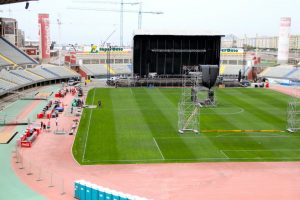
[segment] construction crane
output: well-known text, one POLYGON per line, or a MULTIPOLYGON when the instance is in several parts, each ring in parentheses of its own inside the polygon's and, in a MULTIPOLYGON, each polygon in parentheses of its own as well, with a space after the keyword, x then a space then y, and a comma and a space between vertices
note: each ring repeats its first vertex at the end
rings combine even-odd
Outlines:
POLYGON ((123 18, 123 14, 124 12, 133 13, 138 13, 138 29, 141 29, 142 25, 142 13, 147 14, 163 14, 163 12, 146 11, 142 11, 142 2, 125 2, 122 0, 121 1, 120 3, 119 2, 107 1, 89 1, 75 0, 72 2, 79 3, 96 3, 113 4, 120 4, 121 8, 120 6, 120 10, 109 9, 101 8, 93 8, 73 7, 68 7, 68 9, 78 10, 89 11, 100 11, 115 12, 119 12, 120 14, 120 46, 123 46, 123 23, 124 25, 123 18), (139 11, 131 10, 124 10, 124 5, 139 5, 139 11))
POLYGON ((113 32, 111 32, 108 36, 104 41, 103 43, 102 41, 101 47, 105 47, 104 46, 110 38, 116 31, 116 29, 114 29, 113 32))

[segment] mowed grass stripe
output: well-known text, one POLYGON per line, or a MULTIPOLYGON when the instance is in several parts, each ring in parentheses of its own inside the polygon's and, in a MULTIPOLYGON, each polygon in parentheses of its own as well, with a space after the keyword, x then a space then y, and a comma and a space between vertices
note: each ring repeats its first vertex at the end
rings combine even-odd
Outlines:
MULTIPOLYGON (((269 108, 274 109, 274 106, 268 105, 270 106, 257 106, 256 103, 258 101, 263 101, 263 100, 260 96, 256 96, 257 100, 253 101, 249 100, 249 96, 251 96, 251 93, 246 93, 248 94, 244 95, 239 91, 241 90, 236 90, 241 93, 239 95, 235 94, 234 96, 231 92, 226 92, 226 95, 224 95, 224 99, 227 101, 231 101, 236 105, 244 108, 245 112, 248 116, 248 120, 246 122, 252 126, 253 127, 258 127, 255 129, 283 129, 282 124, 284 122, 284 118, 280 118, 280 115, 278 118, 278 113, 270 113, 267 111, 269 108)), ((226 91, 227 90, 222 90, 222 92, 226 91)), ((250 127, 246 129, 251 129, 251 127, 250 127)), ((255 90, 253 89, 247 89, 250 90, 255 90)))
POLYGON ((263 89, 259 90, 258 90, 254 88, 248 90, 252 91, 250 93, 246 90, 239 90, 240 94, 241 93, 240 97, 245 97, 242 99, 247 99, 247 102, 250 102, 259 109, 264 108, 263 110, 270 113, 270 115, 277 117, 281 120, 282 120, 282 115, 283 117, 286 113, 287 104, 286 99, 287 101, 288 96, 284 94, 276 94, 274 91, 262 88, 263 89))
MULTIPOLYGON (((159 88, 160 94, 160 95, 162 94, 168 99, 171 104, 173 104, 173 107, 169 107, 171 108, 174 108, 177 112, 178 108, 178 104, 181 97, 181 95, 182 89, 166 88, 159 88)), ((169 108, 164 108, 164 109, 168 109, 169 108)))
MULTIPOLYGON (((176 124, 177 116, 176 112, 174 112, 164 111, 159 109, 154 111, 147 111, 143 112, 145 119, 152 133, 153 137, 168 136, 178 136, 176 124), (169 120, 173 118, 174 122, 169 120)), ((144 92, 141 97, 141 93, 134 93, 135 96, 140 98, 137 98, 137 102, 140 108, 142 108, 145 106, 155 107, 159 108, 163 108, 167 106, 172 106, 174 105, 165 101, 159 93, 159 89, 154 89, 156 90, 146 88, 142 88, 144 92), (154 96, 150 95, 153 91, 156 95, 154 96)), ((176 143, 170 141, 167 145, 161 144, 160 140, 156 140, 165 159, 172 158, 174 157, 174 153, 176 148, 181 150, 181 152, 176 151, 177 157, 182 158, 188 157, 193 158, 197 157, 189 150, 188 146, 179 138, 176 143)))
POLYGON ((254 159, 260 159, 265 160, 274 159, 279 160, 283 158, 285 159, 298 160, 300 159, 299 150, 287 150, 281 149, 265 150, 261 150, 257 149, 259 150, 242 150, 238 151, 228 150, 221 150, 227 155, 231 157, 229 158, 236 159, 242 159, 249 158, 249 160, 254 159))
MULTIPOLYGON (((113 107, 112 102, 112 98, 111 94, 112 90, 108 89, 101 89, 103 90, 96 89, 95 101, 101 100, 102 104, 101 108, 94 109, 92 114, 93 119, 90 125, 91 125, 89 130, 90 132, 87 142, 85 157, 85 161, 89 161, 95 159, 95 156, 104 159, 119 159, 117 150, 116 145, 116 131, 115 127, 116 125, 114 121, 114 114, 112 111, 113 107)), ((91 93, 88 94, 91 95, 91 93)))
POLYGON ((288 136, 290 137, 278 138, 274 138, 270 140, 269 138, 252 138, 264 147, 264 151, 271 151, 266 153, 269 155, 271 155, 274 157, 279 157, 277 158, 286 157, 300 157, 300 152, 296 150, 299 149, 300 145, 300 140, 295 139, 294 141, 293 136, 288 136), (290 151, 286 152, 282 152, 287 149, 290 149, 290 151), (293 153, 292 150, 295 149, 295 150, 293 153))
MULTIPOLYGON (((213 157, 224 157, 224 154, 220 153, 220 152, 208 138, 204 138, 201 140, 195 140, 191 141, 190 138, 185 138, 180 136, 183 136, 177 132, 178 126, 177 128, 178 115, 178 111, 174 112, 176 113, 170 112, 162 112, 166 110, 161 111, 165 116, 173 125, 173 127, 176 131, 175 135, 177 136, 179 140, 182 140, 188 150, 193 154, 194 158, 213 157), (191 142, 193 143, 191 146, 191 142), (200 146, 201 150, 199 148, 200 146)), ((167 94, 169 94, 163 89, 157 89, 157 90, 160 95, 157 99, 152 97, 156 105, 160 104, 162 105, 158 107, 164 108, 167 107, 175 106, 177 107, 178 105, 172 103, 166 95, 167 94)), ((167 148, 171 145, 170 143, 174 142, 178 143, 178 141, 170 140, 171 141, 167 143, 168 144, 161 147, 162 149, 167 148)), ((187 135, 192 135, 196 136, 196 134, 194 133, 190 133, 187 135)), ((179 152, 177 152, 173 151, 172 154, 179 154, 179 152)), ((175 148, 176 144, 172 144, 175 148)), ((165 139, 163 143, 166 143, 165 139)), ((177 156, 173 155, 173 158, 177 156)), ((170 150, 166 151, 169 152, 170 150)))
MULTIPOLYGON (((224 129, 228 129, 230 127, 235 128, 233 129, 238 130, 244 126, 245 126, 245 123, 248 123, 247 115, 244 115, 247 113, 231 116, 227 116, 221 115, 217 116, 218 120, 217 122, 211 121, 210 125, 213 125, 218 122, 223 124, 226 128, 224 129)), ((240 144, 240 143, 234 143, 236 142, 234 141, 240 141, 240 138, 234 138, 233 136, 232 140, 229 139, 225 137, 221 138, 217 138, 207 137, 216 148, 217 150, 222 149, 230 147, 230 148, 235 149, 240 147, 240 144)), ((256 148, 259 149, 263 149, 264 147, 250 137, 249 135, 245 134, 244 138, 245 142, 246 143, 241 143, 242 144, 246 146, 250 144, 256 148)), ((221 151, 220 151, 223 155, 229 157, 227 158, 231 158, 231 156, 221 151)), ((205 134, 201 133, 205 136, 209 134, 205 134)), ((205 120, 203 120, 203 123, 205 123, 205 120)), ((213 108, 212 111, 214 111, 213 108)))
POLYGON ((161 158, 160 154, 157 150, 155 145, 152 140, 152 134, 150 129, 145 121, 144 117, 141 110, 135 108, 138 107, 136 97, 131 93, 130 89, 126 88, 119 88, 116 90, 112 90, 112 97, 114 117, 115 124, 117 124, 116 129, 116 134, 117 142, 116 146, 120 160, 127 160, 131 159, 134 160, 138 160, 142 159, 146 157, 150 159, 157 159, 161 158), (120 110, 121 107, 131 108, 134 110, 120 110))
POLYGON ((255 137, 248 133, 248 137, 233 137, 229 138, 223 137, 218 137, 214 138, 214 141, 219 144, 220 148, 232 159, 243 158, 243 159, 247 158, 252 159, 263 158, 267 159, 271 158, 280 160, 282 158, 288 158, 286 157, 294 158, 298 158, 300 157, 298 149, 300 145, 300 140, 293 141, 291 137, 283 137, 279 138, 269 137, 255 137), (296 151, 288 156, 286 156, 293 148, 296 151))

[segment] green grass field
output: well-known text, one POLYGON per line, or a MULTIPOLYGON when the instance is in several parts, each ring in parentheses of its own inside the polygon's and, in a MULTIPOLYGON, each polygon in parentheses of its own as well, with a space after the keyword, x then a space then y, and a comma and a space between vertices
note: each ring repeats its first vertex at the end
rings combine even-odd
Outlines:
POLYGON ((102 102, 102 108, 90 109, 84 109, 73 148, 73 153, 76 160, 82 164, 134 163, 196 162, 260 161, 300 161, 300 137, 296 134, 292 134, 285 132, 207 132, 211 130, 286 130, 286 109, 290 97, 270 90, 254 88, 219 89, 216 91, 218 106, 214 108, 202 108, 200 118, 201 131, 207 131, 199 134, 190 133, 178 134, 177 121, 178 117, 177 110, 181 89, 159 88, 103 88, 91 90, 88 95, 87 104, 96 104, 100 98, 102 102))

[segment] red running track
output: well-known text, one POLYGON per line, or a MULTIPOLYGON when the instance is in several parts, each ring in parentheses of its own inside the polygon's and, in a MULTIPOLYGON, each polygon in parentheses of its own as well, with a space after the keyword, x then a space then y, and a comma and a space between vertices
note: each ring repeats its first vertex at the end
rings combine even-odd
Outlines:
POLYGON ((295 88, 285 87, 278 85, 272 85, 271 84, 270 89, 283 93, 288 95, 293 96, 300 98, 300 90, 295 88))

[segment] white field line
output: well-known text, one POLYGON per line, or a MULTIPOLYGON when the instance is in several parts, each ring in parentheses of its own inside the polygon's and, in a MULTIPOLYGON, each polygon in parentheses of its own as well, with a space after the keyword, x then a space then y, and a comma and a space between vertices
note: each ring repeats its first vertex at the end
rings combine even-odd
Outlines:
MULTIPOLYGON (((277 135, 279 136, 274 135, 266 136, 251 136, 252 135, 237 136, 231 135, 232 134, 237 134, 235 133, 229 133, 231 134, 229 135, 225 134, 215 136, 211 136, 207 135, 203 136, 202 135, 196 136, 195 137, 191 136, 179 137, 181 136, 175 137, 156 137, 156 139, 185 139, 183 138, 190 139, 199 139, 216 138, 223 138, 221 137, 228 138, 247 138, 247 136, 249 136, 252 138, 288 138, 291 136, 284 136, 277 135)), ((300 136, 292 136, 295 137, 300 137, 300 136)))
MULTIPOLYGON (((88 125, 86 138, 84 146, 84 151, 82 156, 82 160, 84 163, 84 159, 86 150, 87 141, 89 133, 91 118, 91 114, 92 116, 93 109, 91 109, 91 112, 90 112, 88 125)), ((94 105, 94 100, 96 88, 95 90, 94 88, 93 101, 92 105, 94 105)))
POLYGON ((226 112, 214 113, 210 113, 203 111, 205 112, 201 112, 201 114, 206 115, 233 115, 243 113, 245 110, 242 108, 239 109, 241 110, 234 112, 226 112))
POLYGON ((164 161, 164 159, 135 159, 129 160, 131 159, 127 160, 128 159, 124 160, 120 159, 121 160, 91 160, 93 161, 88 160, 82 161, 85 163, 92 163, 107 162, 140 162, 155 161, 164 161))
POLYGON ((220 153, 226 157, 228 159, 230 159, 228 155, 227 157, 227 154, 222 150, 220 150, 220 153))
MULTIPOLYGON (((207 136, 210 137, 227 138, 243 138, 243 137, 247 138, 247 136, 251 137, 252 138, 291 138, 290 136, 282 135, 284 136, 277 135, 279 136, 274 135, 264 136, 260 136, 256 135, 258 136, 253 136, 249 135, 241 136, 227 135, 228 136, 224 135, 220 136, 222 135, 218 136, 207 136)), ((300 136, 292 136, 295 137, 300 137, 300 136)))
POLYGON ((154 137, 153 136, 153 140, 155 144, 156 145, 158 150, 159 150, 160 153, 162 158, 163 158, 164 161, 165 159, 159 147, 159 146, 156 141, 154 137))
MULTIPOLYGON (((257 132, 255 133, 262 134, 269 134, 267 135, 249 135, 254 133, 248 132, 249 134, 244 133, 246 132, 239 132, 240 134, 244 134, 243 136, 241 135, 236 136, 234 135, 238 133, 226 133, 215 136, 216 137, 244 137, 248 136, 253 137, 263 137, 261 138, 268 137, 280 137, 278 138, 285 137, 291 137, 288 135, 279 135, 275 133, 271 133, 263 132, 265 133, 257 132)), ((298 136, 293 136, 296 137, 300 137, 298 136)), ((210 135, 209 137, 211 137, 210 135)))
POLYGON ((226 152, 227 151, 235 151, 240 152, 245 151, 243 152, 254 151, 300 151, 300 149, 252 149, 246 150, 243 149, 239 150, 221 150, 226 152))
MULTIPOLYGON (((94 161, 86 160, 82 162, 85 163, 93 163, 110 162, 139 162, 156 161, 194 161, 219 160, 223 160, 225 161, 229 159, 224 157, 220 158, 216 158, 210 157, 212 158, 203 158, 185 159, 146 159, 128 160, 92 160, 94 161)), ((261 158, 251 158, 247 157, 249 158, 228 158, 231 160, 277 160, 296 160, 300 159, 300 157, 279 158, 267 158, 269 157, 261 158)))
MULTIPOLYGON (((74 145, 74 141, 70 149, 70 153, 72 156, 73 161, 79 166, 82 166, 80 164, 75 158, 72 150, 74 145)), ((82 161, 83 161, 83 160, 82 159, 82 161)))
MULTIPOLYGON (((206 158, 190 159, 141 159, 125 160, 97 160, 95 161, 85 160, 84 163, 90 163, 107 162, 139 162, 156 161, 185 161, 202 160, 226 160, 228 159, 223 157, 221 158, 206 158)), ((247 159, 249 158, 244 158, 247 159)))
POLYGON ((156 139, 179 139, 186 138, 191 139, 189 138, 198 139, 206 139, 206 138, 201 136, 197 136, 193 137, 194 136, 187 136, 183 137, 177 136, 179 137, 156 137, 156 139))
POLYGON ((133 88, 130 88, 131 94, 132 95, 134 95, 132 89, 133 88))

